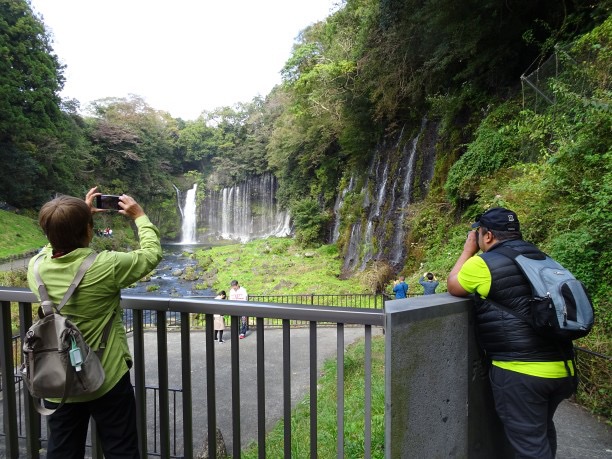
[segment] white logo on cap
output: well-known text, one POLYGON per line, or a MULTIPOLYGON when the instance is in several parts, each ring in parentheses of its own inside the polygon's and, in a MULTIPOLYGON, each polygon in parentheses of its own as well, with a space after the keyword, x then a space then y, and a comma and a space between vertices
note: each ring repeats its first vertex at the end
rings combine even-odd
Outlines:
POLYGON ((509 215, 508 216, 508 220, 510 221, 514 221, 514 218, 512 214, 511 214, 509 215))

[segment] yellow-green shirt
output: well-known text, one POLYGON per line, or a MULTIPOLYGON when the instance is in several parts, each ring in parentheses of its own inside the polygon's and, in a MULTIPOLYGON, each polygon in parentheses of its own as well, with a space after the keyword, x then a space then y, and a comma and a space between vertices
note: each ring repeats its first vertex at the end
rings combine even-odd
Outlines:
MULTIPOLYGON (((128 370, 128 361, 132 360, 128 345, 120 307, 120 291, 148 274, 161 261, 162 253, 158 229, 152 224, 147 216, 142 216, 135 220, 140 240, 140 249, 129 252, 104 251, 100 252, 70 299, 62 309, 62 314, 69 318, 81 331, 86 342, 95 350, 100 343, 105 325, 116 311, 101 363, 105 371, 105 380, 101 387, 93 394, 68 398, 66 402, 79 402, 92 400, 100 397, 113 388, 128 370)), ((89 248, 80 248, 58 258, 52 258, 52 247, 48 245, 42 249, 43 258, 39 263, 39 272, 51 300, 56 304, 60 302, 82 262, 93 250, 89 248)), ((32 271, 33 261, 38 255, 30 261, 28 272, 28 283, 31 290, 38 296, 37 284, 32 271)))

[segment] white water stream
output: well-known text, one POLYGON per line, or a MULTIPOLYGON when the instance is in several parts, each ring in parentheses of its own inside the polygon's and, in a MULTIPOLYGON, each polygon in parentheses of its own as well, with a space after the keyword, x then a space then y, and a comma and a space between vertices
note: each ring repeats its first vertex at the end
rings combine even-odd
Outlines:
POLYGON ((196 207, 196 198, 197 184, 194 184, 192 188, 187 191, 184 207, 182 213, 183 218, 182 227, 182 235, 181 244, 192 244, 197 243, 196 220, 197 222, 196 207))

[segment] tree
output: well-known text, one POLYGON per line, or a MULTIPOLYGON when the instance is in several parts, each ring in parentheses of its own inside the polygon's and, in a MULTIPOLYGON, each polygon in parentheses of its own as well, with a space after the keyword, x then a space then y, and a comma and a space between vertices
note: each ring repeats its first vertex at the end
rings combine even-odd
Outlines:
POLYGON ((64 84, 63 70, 52 50, 49 37, 41 20, 35 16, 25 0, 0 0, 0 142, 16 142, 31 139, 31 130, 53 130, 53 124, 60 116, 60 99, 58 95, 64 84))
POLYGON ((91 158, 91 167, 98 171, 98 176, 107 193, 130 193, 138 196, 140 201, 145 204, 154 202, 157 196, 166 197, 172 194, 173 189, 170 180, 171 174, 182 170, 174 159, 178 129, 175 121, 167 113, 155 110, 146 104, 142 98, 132 94, 129 98, 109 98, 93 102, 90 109, 95 116, 88 119, 88 134, 93 145, 94 153, 91 158))
POLYGON ((57 188, 57 176, 50 166, 61 142, 61 126, 66 121, 60 109, 59 93, 64 83, 63 70, 52 50, 49 37, 41 20, 34 15, 26 0, 0 0, 0 148, 5 166, 0 169, 0 199, 9 200, 16 206, 34 206, 47 197, 50 191, 57 188), (39 145, 46 145, 47 149, 40 149, 39 145), (20 177, 19 183, 15 183, 15 177, 20 177))

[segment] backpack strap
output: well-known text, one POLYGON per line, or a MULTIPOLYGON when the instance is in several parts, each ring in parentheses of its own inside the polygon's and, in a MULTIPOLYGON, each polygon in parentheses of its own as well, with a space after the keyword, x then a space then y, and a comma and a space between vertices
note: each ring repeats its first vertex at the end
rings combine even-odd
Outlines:
POLYGON ((101 361, 102 356, 106 348, 107 341, 111 330, 113 321, 116 314, 116 310, 114 310, 111 316, 107 322, 103 331, 102 337, 98 348, 95 352, 98 356, 101 361))
MULTIPOLYGON (((97 256, 97 252, 92 252, 81 264, 77 272, 68 289, 60 302, 56 307, 58 312, 60 311, 70 298, 83 278, 85 273, 93 263, 97 256)), ((41 308, 44 316, 51 314, 53 311, 53 304, 50 299, 44 283, 40 277, 38 265, 42 258, 42 254, 36 258, 33 268, 33 271, 41 300, 41 308)))
MULTIPOLYGON (((72 282, 57 308, 58 313, 62 309, 74 292, 84 276, 86 272, 93 263, 97 256, 97 252, 92 252, 81 264, 72 282)), ((53 311, 53 304, 49 297, 45 286, 40 276, 38 268, 38 264, 42 258, 42 254, 35 259, 33 270, 38 287, 41 300, 41 308, 44 316, 51 314, 53 311)), ((113 311, 113 313, 107 322, 103 331, 102 338, 96 352, 100 359, 105 348, 116 311, 113 311)))

